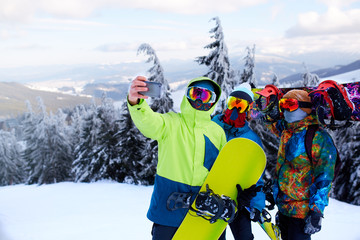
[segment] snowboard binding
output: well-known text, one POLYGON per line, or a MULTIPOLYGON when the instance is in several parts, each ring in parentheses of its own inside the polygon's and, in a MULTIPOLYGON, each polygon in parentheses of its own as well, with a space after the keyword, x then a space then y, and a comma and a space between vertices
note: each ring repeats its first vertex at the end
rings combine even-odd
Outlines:
POLYGON ((196 212, 196 215, 200 216, 207 220, 211 223, 215 223, 219 219, 223 220, 230 223, 234 220, 236 211, 236 205, 235 201, 230 198, 226 196, 221 196, 215 193, 210 189, 208 185, 206 185, 206 192, 200 192, 197 197, 195 201, 195 208, 190 207, 190 211, 196 212))

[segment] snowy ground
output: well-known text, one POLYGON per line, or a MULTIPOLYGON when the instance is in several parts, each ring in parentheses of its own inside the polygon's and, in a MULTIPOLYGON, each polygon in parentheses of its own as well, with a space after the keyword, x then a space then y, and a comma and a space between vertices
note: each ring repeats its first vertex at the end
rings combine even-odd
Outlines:
MULTIPOLYGON (((90 184, 80 183, 62 183, 38 186, 34 185, 21 185, 0 187, 0 240, 112 240, 127 239, 136 240, 152 239, 150 234, 152 223, 145 217, 153 187, 136 186, 111 182, 99 182, 90 184)), ((325 217, 323 221, 323 228, 321 232, 313 236, 312 240, 335 240, 339 239, 350 240, 360 240, 360 230, 359 226, 360 207, 347 204, 331 199, 325 213, 325 217)), ((253 231, 256 239, 267 239, 260 227, 254 224, 253 231)), ((229 230, 226 235, 228 240, 233 239, 229 230)))
POLYGON ((355 71, 348 72, 341 74, 328 77, 321 79, 322 80, 320 81, 329 79, 337 81, 339 83, 344 83, 359 82, 360 80, 360 70, 353 70, 355 71))

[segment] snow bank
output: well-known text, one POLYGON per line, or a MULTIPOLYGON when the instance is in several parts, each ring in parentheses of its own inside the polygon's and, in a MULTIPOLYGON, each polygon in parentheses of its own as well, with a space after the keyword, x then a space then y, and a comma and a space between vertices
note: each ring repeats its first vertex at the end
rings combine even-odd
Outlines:
MULTIPOLYGON (((146 217, 153 187, 137 186, 113 182, 81 183, 74 183, 66 182, 49 185, 20 185, 0 187, 0 240, 78 240, 82 239, 91 240, 112 240, 127 239, 138 240, 151 239, 151 230, 152 224, 146 217)), ((313 240, 333 239, 360 240, 360 230, 358 220, 360 213, 360 207, 351 205, 330 199, 330 203, 326 210, 323 222, 323 228, 321 232, 313 236, 313 240)), ((253 231, 256 239, 267 239, 266 235, 257 224, 253 224, 253 231)), ((230 229, 227 232, 227 240, 233 239, 230 229)))

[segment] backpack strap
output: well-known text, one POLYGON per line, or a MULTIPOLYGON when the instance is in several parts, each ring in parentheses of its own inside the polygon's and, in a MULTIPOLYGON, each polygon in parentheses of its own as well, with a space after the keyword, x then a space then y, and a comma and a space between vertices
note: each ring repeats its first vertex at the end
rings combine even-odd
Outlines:
POLYGON ((310 161, 312 165, 313 158, 312 160, 312 144, 315 134, 315 132, 319 129, 319 125, 317 124, 313 124, 315 125, 309 125, 307 131, 306 130, 305 141, 305 149, 308 156, 310 160, 310 161))

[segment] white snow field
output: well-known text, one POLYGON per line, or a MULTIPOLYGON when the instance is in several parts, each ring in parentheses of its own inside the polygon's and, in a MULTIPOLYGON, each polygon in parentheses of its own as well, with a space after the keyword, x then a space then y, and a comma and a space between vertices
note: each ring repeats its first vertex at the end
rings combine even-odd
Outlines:
MULTIPOLYGON (((152 223, 145 217, 148 208, 153 187, 138 186, 104 181, 93 183, 76 183, 68 182, 46 185, 19 185, 0 187, 0 240, 121 240, 125 239, 132 240, 142 240, 151 239, 151 232, 152 223)), ((312 240, 360 240, 360 225, 358 220, 360 215, 360 206, 356 206, 330 199, 330 205, 326 208, 322 231, 312 236, 312 240)), ((253 228, 255 239, 266 240, 267 237, 259 226, 254 223, 253 228)), ((229 228, 226 235, 228 240, 234 239, 229 228)), ((274 210, 271 215, 276 215, 274 210)))

